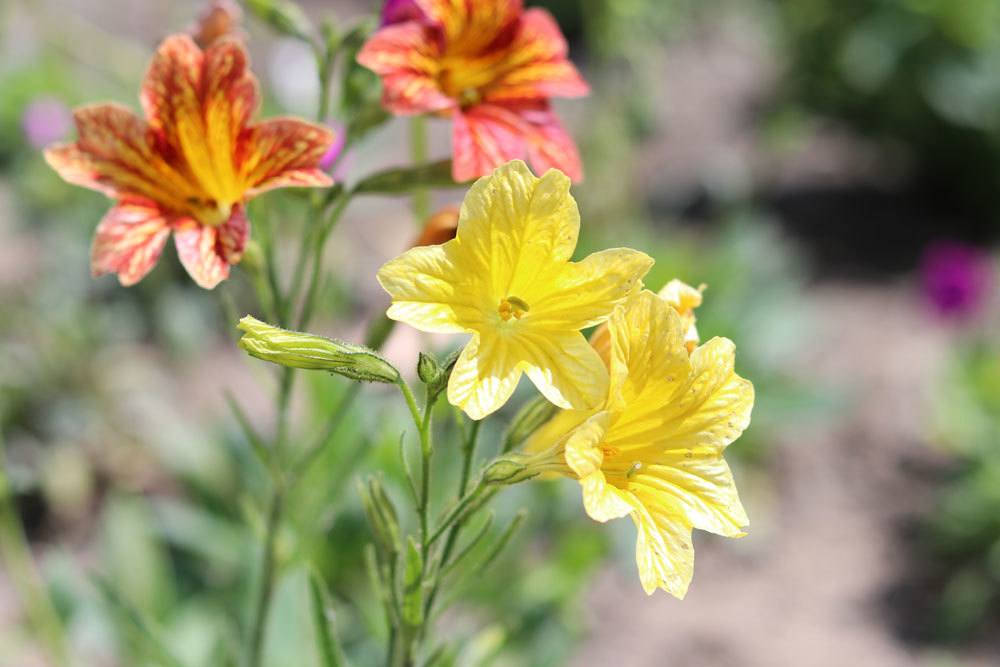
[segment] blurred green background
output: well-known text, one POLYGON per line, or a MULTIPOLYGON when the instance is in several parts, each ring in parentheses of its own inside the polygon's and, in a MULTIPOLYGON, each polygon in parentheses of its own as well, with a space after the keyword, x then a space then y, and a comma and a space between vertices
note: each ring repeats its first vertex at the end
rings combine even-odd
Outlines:
MULTIPOLYGON (((529 520, 486 577, 470 577, 441 626, 462 665, 991 665, 1000 653, 1000 320, 995 244, 1000 226, 1000 0, 552 0, 541 3, 555 14, 593 91, 587 99, 557 105, 582 148, 587 180, 574 189, 584 221, 580 255, 611 244, 640 247, 658 260, 646 284, 656 289, 672 277, 708 286, 697 324, 704 338, 727 335, 738 343, 737 369, 758 388, 752 427, 728 452, 752 523, 749 536, 737 543, 698 533, 696 575, 686 601, 644 596, 635 575, 633 526, 626 521, 600 526, 585 519, 575 483, 532 484, 503 494, 497 512, 506 520, 525 505, 529 520)), ((266 482, 226 404, 226 391, 237 395, 255 426, 271 427, 270 371, 237 353, 233 313, 249 309, 251 288, 242 274, 211 294, 191 284, 170 251, 139 286, 123 290, 112 277, 89 278, 88 243, 108 201, 60 181, 41 161, 40 147, 72 136, 69 108, 88 101, 117 100, 135 108, 143 68, 160 38, 190 28, 202 2, 36 0, 0 4, 0 427, 13 504, 80 665, 162 665, 139 626, 148 622, 184 665, 223 666, 245 618, 266 482)), ((290 500, 289 521, 278 542, 283 571, 266 647, 269 665, 318 665, 309 618, 309 564, 330 587, 337 628, 355 665, 376 664, 383 628, 360 561, 369 537, 354 484, 358 471, 384 470, 392 493, 401 492, 397 445, 406 415, 384 393, 366 388, 349 421, 290 500)), ((417 234, 404 199, 357 200, 335 232, 315 332, 355 339, 386 304, 373 272, 417 234)), ((307 49, 248 17, 243 26, 266 97, 265 113, 313 114, 316 68, 307 49)), ((47 665, 6 568, 0 571, 0 666, 47 665)), ((405 125, 395 120, 355 144, 339 169, 348 181, 379 167, 405 163, 405 125)), ((304 434, 319 430, 347 381, 311 375, 294 398, 295 424, 304 434)), ((301 197, 276 193, 255 204, 265 233, 291 235, 303 225, 301 197)), ((310 16, 335 15, 345 26, 379 10, 379 3, 320 0, 301 3, 310 16)), ((418 346, 456 343, 399 330, 386 351, 402 368, 412 368, 418 346)), ((432 125, 432 156, 447 156, 447 126, 432 125)), ((455 471, 447 452, 438 454, 444 480, 455 471)), ((434 193, 439 205, 458 201, 461 191, 434 193)), ((484 450, 497 447, 498 431, 483 433, 484 450)), ((439 428, 455 431, 445 411, 439 428)))

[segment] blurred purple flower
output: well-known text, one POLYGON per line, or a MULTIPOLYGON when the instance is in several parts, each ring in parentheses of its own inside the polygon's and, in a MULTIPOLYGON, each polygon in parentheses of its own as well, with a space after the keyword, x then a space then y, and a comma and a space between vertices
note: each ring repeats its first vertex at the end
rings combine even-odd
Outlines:
POLYGON ((346 144, 346 127, 335 122, 328 122, 327 125, 332 128, 335 134, 334 141, 328 150, 320 160, 319 164, 319 168, 324 171, 329 171, 338 160, 346 144))
POLYGON ((990 255, 981 249, 974 246, 952 242, 934 242, 925 251, 921 267, 923 293, 927 302, 940 316, 951 319, 967 319, 976 315, 983 309, 994 287, 995 275, 990 255))
POLYGON ((22 118, 22 127, 26 140, 33 148, 41 149, 52 143, 66 138, 72 126, 72 113, 66 104, 55 98, 44 97, 36 99, 25 108, 22 118))
POLYGON ((381 27, 388 25, 403 22, 423 19, 425 15, 414 0, 386 0, 381 17, 381 27))

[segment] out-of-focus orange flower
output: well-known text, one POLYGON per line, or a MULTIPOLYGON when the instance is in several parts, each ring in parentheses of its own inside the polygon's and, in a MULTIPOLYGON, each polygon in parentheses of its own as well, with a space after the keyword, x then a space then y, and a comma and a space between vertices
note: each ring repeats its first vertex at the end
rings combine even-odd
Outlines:
POLYGON ((553 17, 542 9, 523 9, 521 0, 390 0, 385 7, 382 28, 366 42, 357 60, 383 77, 383 105, 398 116, 431 113, 453 118, 453 177, 460 182, 491 173, 493 169, 513 159, 526 158, 538 174, 555 167, 578 182, 583 176, 576 146, 550 107, 550 98, 584 96, 590 89, 568 58, 567 44, 553 17))
POLYGON ((254 196, 270 189, 293 186, 329 186, 332 180, 316 166, 335 139, 330 129, 288 117, 254 123, 250 122, 259 105, 258 85, 248 66, 248 56, 240 43, 225 39, 202 51, 188 35, 175 35, 162 42, 146 74, 141 94, 145 120, 119 104, 104 104, 81 107, 74 114, 79 137, 75 143, 54 146, 44 153, 47 161, 66 181, 102 192, 117 201, 98 227, 90 258, 94 276, 115 272, 124 286, 135 284, 152 269, 172 231, 180 260, 196 283, 208 290, 229 276, 229 268, 240 261, 250 233, 244 204, 254 196))
POLYGON ((192 37, 197 45, 203 48, 207 48, 216 42, 228 36, 239 34, 239 26, 242 16, 242 11, 237 3, 233 0, 213 0, 199 16, 197 22, 191 30, 192 37))
POLYGON ((460 209, 458 205, 449 205, 442 208, 428 218, 425 223, 420 235, 412 245, 412 247, 438 245, 454 239, 457 233, 460 209))

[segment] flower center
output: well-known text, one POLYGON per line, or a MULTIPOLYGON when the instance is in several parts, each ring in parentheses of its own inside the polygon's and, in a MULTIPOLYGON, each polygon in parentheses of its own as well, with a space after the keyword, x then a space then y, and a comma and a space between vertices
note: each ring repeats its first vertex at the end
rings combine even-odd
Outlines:
POLYGON ((519 320, 531 309, 528 304, 516 296, 508 296, 500 301, 498 307, 498 313, 503 321, 509 321, 512 317, 519 320))
POLYGON ((482 99, 482 94, 475 88, 466 88, 461 91, 458 99, 461 107, 466 108, 477 105, 482 99))
POLYGON ((210 198, 204 199, 197 197, 190 197, 187 201, 193 215, 198 221, 205 225, 215 227, 223 224, 231 217, 232 211, 232 204, 215 200, 210 198))

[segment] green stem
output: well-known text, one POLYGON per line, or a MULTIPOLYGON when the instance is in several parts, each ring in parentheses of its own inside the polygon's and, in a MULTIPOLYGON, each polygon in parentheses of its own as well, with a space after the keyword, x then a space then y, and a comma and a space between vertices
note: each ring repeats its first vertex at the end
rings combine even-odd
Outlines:
POLYGON ((446 516, 428 539, 428 547, 432 545, 458 520, 464 516, 467 511, 479 497, 486 487, 486 485, 481 479, 474 487, 458 500, 446 516))
POLYGON ((276 560, 275 545, 283 508, 283 488, 278 484, 273 490, 266 521, 264 543, 261 562, 258 593, 251 628, 248 667, 259 667, 262 660, 264 639, 269 609, 271 604, 276 576, 276 560))
MULTIPOLYGON (((439 590, 442 576, 448 566, 450 558, 457 542, 463 523, 457 522, 449 529, 433 581, 425 603, 424 618, 429 617, 439 590)), ((458 501, 466 494, 471 472, 472 462, 474 458, 477 438, 482 421, 472 421, 471 427, 463 442, 463 457, 458 494, 458 501)))
MULTIPOLYGON (((410 139, 411 161, 416 166, 425 164, 428 158, 427 121, 425 116, 419 115, 410 119, 410 139)), ((422 186, 414 189, 412 197, 412 207, 414 216, 418 225, 422 225, 430 214, 430 193, 426 187, 422 186)))
POLYGON ((310 280, 297 327, 300 331, 307 328, 314 313, 314 309, 322 274, 323 258, 327 240, 335 227, 352 196, 351 192, 346 190, 341 193, 324 223, 315 241, 310 280))
POLYGON ((6 567, 33 631, 37 636, 39 643, 48 654, 52 664, 61 666, 69 664, 65 635, 61 620, 53 606, 43 581, 34 564, 22 525, 12 500, 12 493, 6 470, 6 463, 3 452, 4 442, 0 433, 0 557, 6 567))

